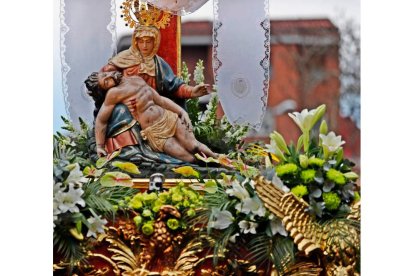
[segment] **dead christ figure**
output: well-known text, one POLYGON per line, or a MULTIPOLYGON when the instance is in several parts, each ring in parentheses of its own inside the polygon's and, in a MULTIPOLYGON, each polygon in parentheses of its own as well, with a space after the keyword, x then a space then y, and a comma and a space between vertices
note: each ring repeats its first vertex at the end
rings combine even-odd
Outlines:
POLYGON ((159 152, 163 152, 178 159, 189 162, 195 162, 194 153, 200 153, 210 157, 218 157, 207 146, 197 141, 192 131, 192 126, 188 115, 185 110, 168 98, 161 96, 144 81, 141 77, 135 76, 126 77, 117 71, 92 73, 93 78, 97 77, 97 81, 96 85, 102 90, 107 91, 104 102, 97 115, 95 123, 95 133, 98 156, 107 155, 104 148, 107 123, 116 104, 121 103, 127 106, 131 114, 138 122, 142 129, 141 134, 153 150, 159 152))

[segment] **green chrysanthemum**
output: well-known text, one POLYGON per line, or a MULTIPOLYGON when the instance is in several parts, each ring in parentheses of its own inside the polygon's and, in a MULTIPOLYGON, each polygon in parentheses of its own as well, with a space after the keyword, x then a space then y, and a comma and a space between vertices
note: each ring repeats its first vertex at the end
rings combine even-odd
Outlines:
POLYGON ((157 197, 156 193, 153 192, 149 194, 145 193, 143 195, 143 200, 145 204, 149 205, 153 203, 158 197, 157 197))
POLYGON ((194 217, 196 214, 195 210, 194 209, 190 209, 187 211, 187 215, 190 217, 194 217))
POLYGON ((163 203, 169 202, 168 201, 170 196, 168 192, 163 192, 158 195, 158 200, 162 202, 163 203))
POLYGON ((178 193, 174 193, 172 196, 172 201, 175 202, 181 202, 183 200, 183 196, 182 195, 178 193))
POLYGON ((316 171, 312 169, 307 169, 309 170, 305 170, 301 172, 301 178, 305 183, 309 183, 309 182, 313 181, 316 173, 316 171))
POLYGON ((327 193, 323 193, 323 200, 325 203, 326 210, 327 209, 332 211, 337 210, 341 202, 339 195, 333 192, 329 192, 327 193))
POLYGON ((163 204, 164 203, 159 200, 156 200, 153 205, 152 207, 152 211, 155 213, 159 213, 158 212, 163 204))
POLYGON ((147 209, 146 209, 142 212, 142 216, 147 217, 151 217, 152 215, 152 214, 151 210, 147 209))
POLYGON ((309 158, 308 160, 308 164, 309 166, 313 166, 322 167, 325 162, 325 160, 318 158, 317 158, 313 156, 314 157, 309 158))
POLYGON ((167 221, 167 225, 170 229, 174 230, 178 229, 178 228, 180 224, 178 220, 176 219, 168 219, 167 221))
POLYGON ((296 196, 300 198, 301 198, 306 195, 308 194, 308 190, 306 186, 302 185, 299 185, 295 186, 295 187, 291 189, 291 192, 296 196))
POLYGON ((128 206, 129 204, 129 207, 134 208, 132 209, 139 210, 141 207, 142 209, 143 204, 142 204, 141 200, 140 200, 136 197, 135 197, 129 202, 128 206))
POLYGON ((143 218, 142 217, 138 215, 139 216, 135 216, 133 219, 133 220, 135 223, 137 228, 139 228, 143 221, 143 218))
POLYGON ((283 175, 296 173, 298 170, 298 168, 296 164, 291 163, 287 163, 287 164, 277 166, 276 168, 276 172, 279 177, 283 176, 283 175))
POLYGON ((336 184, 343 185, 346 183, 346 179, 344 175, 340 172, 336 170, 331 168, 326 174, 327 178, 332 181, 336 183, 336 184))
POLYGON ((150 221, 151 222, 146 222, 142 227, 141 229, 143 233, 143 234, 147 235, 151 235, 154 231, 153 225, 151 224, 154 224, 150 221))

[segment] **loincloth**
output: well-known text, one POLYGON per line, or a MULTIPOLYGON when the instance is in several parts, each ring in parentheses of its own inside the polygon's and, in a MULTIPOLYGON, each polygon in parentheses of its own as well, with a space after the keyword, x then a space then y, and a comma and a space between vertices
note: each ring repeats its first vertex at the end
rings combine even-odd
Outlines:
POLYGON ((154 151, 163 152, 163 148, 166 142, 166 140, 174 135, 176 131, 178 115, 166 109, 163 116, 152 125, 141 131, 142 139, 147 140, 150 146, 154 151))

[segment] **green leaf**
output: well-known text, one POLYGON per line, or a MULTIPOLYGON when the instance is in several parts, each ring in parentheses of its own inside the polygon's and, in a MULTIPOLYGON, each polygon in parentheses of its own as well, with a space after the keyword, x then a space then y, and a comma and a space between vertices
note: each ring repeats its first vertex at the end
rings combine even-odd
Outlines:
POLYGON ((133 185, 132 178, 127 174, 120 172, 107 172, 100 180, 100 182, 102 186, 107 187, 121 186, 130 187, 133 185))
POLYGON ((351 180, 355 180, 359 178, 359 175, 354 172, 348 172, 343 174, 347 179, 351 180))
POLYGON ((80 232, 81 234, 82 228, 82 220, 78 220, 76 223, 76 228, 79 234, 80 232))
POLYGON ((336 160, 338 164, 342 161, 344 153, 343 148, 340 148, 337 153, 336 158, 336 160))
POLYGON ((296 147, 297 151, 300 152, 300 148, 301 148, 303 144, 303 140, 304 138, 302 134, 298 139, 296 147))
POLYGON ((130 162, 126 162, 114 161, 112 164, 113 166, 118 168, 124 171, 135 174, 140 174, 140 172, 137 166, 134 164, 130 162))
POLYGON ((102 174, 104 170, 105 169, 97 169, 92 165, 90 166, 86 166, 83 171, 83 173, 85 176, 94 177, 100 177, 102 174))
POLYGON ((120 150, 115 151, 108 155, 103 157, 99 158, 96 163, 97 168, 101 168, 107 164, 110 161, 116 157, 120 154, 122 149, 118 149, 120 150))
POLYGON ((205 184, 204 190, 208 193, 213 194, 217 192, 218 188, 216 182, 212 180, 208 180, 205 184))

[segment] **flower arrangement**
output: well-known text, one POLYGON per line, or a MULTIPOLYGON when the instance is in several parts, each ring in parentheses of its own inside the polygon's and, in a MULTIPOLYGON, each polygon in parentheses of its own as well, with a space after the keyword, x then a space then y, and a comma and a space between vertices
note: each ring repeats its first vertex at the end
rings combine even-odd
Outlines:
POLYGON ((355 181, 358 179, 358 175, 352 171, 354 164, 343 156, 343 150, 342 146, 345 142, 332 131, 328 132, 326 121, 322 120, 319 129, 319 133, 315 136, 311 138, 311 131, 314 127, 322 118, 326 109, 326 105, 322 105, 310 111, 306 109, 300 112, 289 113, 289 115, 302 132, 296 144, 291 143, 288 147, 281 134, 275 131, 270 136, 270 143, 267 147, 268 152, 272 153, 278 157, 280 161, 275 167, 275 174, 273 182, 277 183, 283 187, 286 191, 290 190, 293 194, 309 203, 309 211, 313 214, 320 218, 326 218, 344 215, 348 213, 352 202, 359 200, 358 188, 355 181))
POLYGON ((148 192, 138 193, 131 197, 129 196, 118 202, 118 209, 135 214, 134 215, 133 220, 137 228, 137 230, 148 236, 152 235, 154 231, 154 224, 157 214, 162 206, 167 205, 175 207, 179 213, 185 215, 180 218, 170 218, 166 221, 167 227, 171 230, 185 230, 187 226, 185 218, 193 218, 196 214, 195 209, 203 205, 203 197, 198 193, 189 187, 185 187, 184 183, 180 182, 178 185, 166 191, 160 192, 148 192))
MULTIPOLYGON (((61 257, 61 262, 72 267, 84 260, 86 253, 86 248, 90 246, 90 240, 97 238, 99 234, 104 233, 106 225, 115 214, 114 206, 120 199, 133 194, 136 190, 124 186, 132 186, 132 178, 127 174, 117 171, 106 171, 112 156, 98 160, 96 169, 88 158, 86 143, 88 139, 88 126, 81 120, 81 130, 76 130, 68 119, 62 118, 65 123, 64 129, 69 132, 65 135, 58 132, 54 137, 53 180, 54 184, 53 191, 53 233, 54 251, 61 257), (124 181, 117 181, 116 176, 122 176, 124 181)), ((130 171, 139 172, 133 164, 119 162, 111 164, 130 171)))
MULTIPOLYGON (((188 113, 194 127, 194 133, 197 139, 197 140, 210 146, 213 151, 221 153, 228 153, 236 150, 236 148, 241 141, 246 135, 248 131, 248 127, 246 126, 231 125, 224 115, 221 119, 217 118, 217 111, 219 100, 216 92, 213 92, 209 102, 204 111, 200 105, 198 98, 187 100, 186 104, 188 113)), ((204 83, 204 76, 203 72, 204 68, 202 60, 199 60, 196 65, 193 79, 196 84, 204 83)), ((183 62, 181 78, 187 83, 190 81, 191 74, 189 74, 187 65, 183 62)))
POLYGON ((115 218, 127 213, 128 225, 140 232, 139 246, 134 247, 131 254, 138 254, 139 265, 152 261, 151 245, 157 244, 161 250, 185 248, 180 258, 199 259, 189 253, 192 249, 200 254, 208 253, 213 259, 215 266, 224 259, 228 270, 242 274, 249 271, 240 260, 246 261, 255 272, 266 273, 276 269, 280 275, 290 275, 288 271, 300 263, 304 265, 300 270, 306 274, 310 259, 303 260, 303 252, 296 237, 310 235, 316 238, 315 247, 325 250, 320 257, 327 266, 323 268, 326 272, 341 266, 343 262, 350 263, 349 269, 353 270, 358 259, 359 241, 359 228, 358 215, 343 217, 351 211, 352 204, 359 200, 358 187, 355 182, 359 177, 353 170, 354 164, 343 156, 342 146, 345 142, 333 132, 328 132, 327 123, 322 120, 326 107, 322 105, 315 109, 288 114, 303 132, 297 142, 288 146, 282 135, 275 131, 270 136, 270 144, 262 147, 258 144, 251 144, 239 149, 236 155, 219 155, 218 159, 197 155, 197 159, 220 164, 233 170, 233 175, 222 174, 215 179, 205 180, 200 178, 200 173, 189 165, 172 169, 184 177, 197 179, 188 187, 182 182, 166 191, 156 192, 138 192, 130 187, 132 183, 131 175, 139 175, 138 167, 128 162, 112 161, 120 152, 115 152, 107 157, 101 158, 94 164, 89 160, 87 152, 88 128, 81 122, 81 132, 76 131, 66 120, 68 135, 57 133, 54 138, 54 194, 53 199, 54 249, 60 256, 61 264, 66 263, 76 267, 97 241, 100 234, 107 233, 107 225, 115 218), (267 205, 272 199, 273 191, 263 196, 263 185, 278 186, 279 198, 293 200, 304 209, 295 209, 295 215, 290 219, 291 212, 279 213, 267 205), (311 130, 322 119, 317 135, 311 130), (273 183, 258 181, 260 174, 273 183), (302 217, 313 218, 304 220, 308 225, 303 229, 302 217), (254 161, 254 166, 245 161, 245 156, 254 161), (184 243, 184 237, 190 239, 184 243))
MULTIPOLYGON (((237 173, 233 175, 228 175, 222 174, 221 178, 214 180, 215 189, 211 189, 205 193, 203 211, 198 213, 199 220, 196 222, 204 221, 206 234, 214 239, 214 261, 217 265, 219 256, 225 256, 229 259, 236 259, 242 256, 250 261, 255 265, 259 265, 269 272, 273 265, 281 272, 284 266, 294 261, 294 245, 293 240, 289 238, 282 221, 267 210, 255 191, 255 182, 248 178, 237 173)), ((234 264, 236 270, 241 268, 234 264)), ((210 189, 213 185, 210 182, 210 189)))

